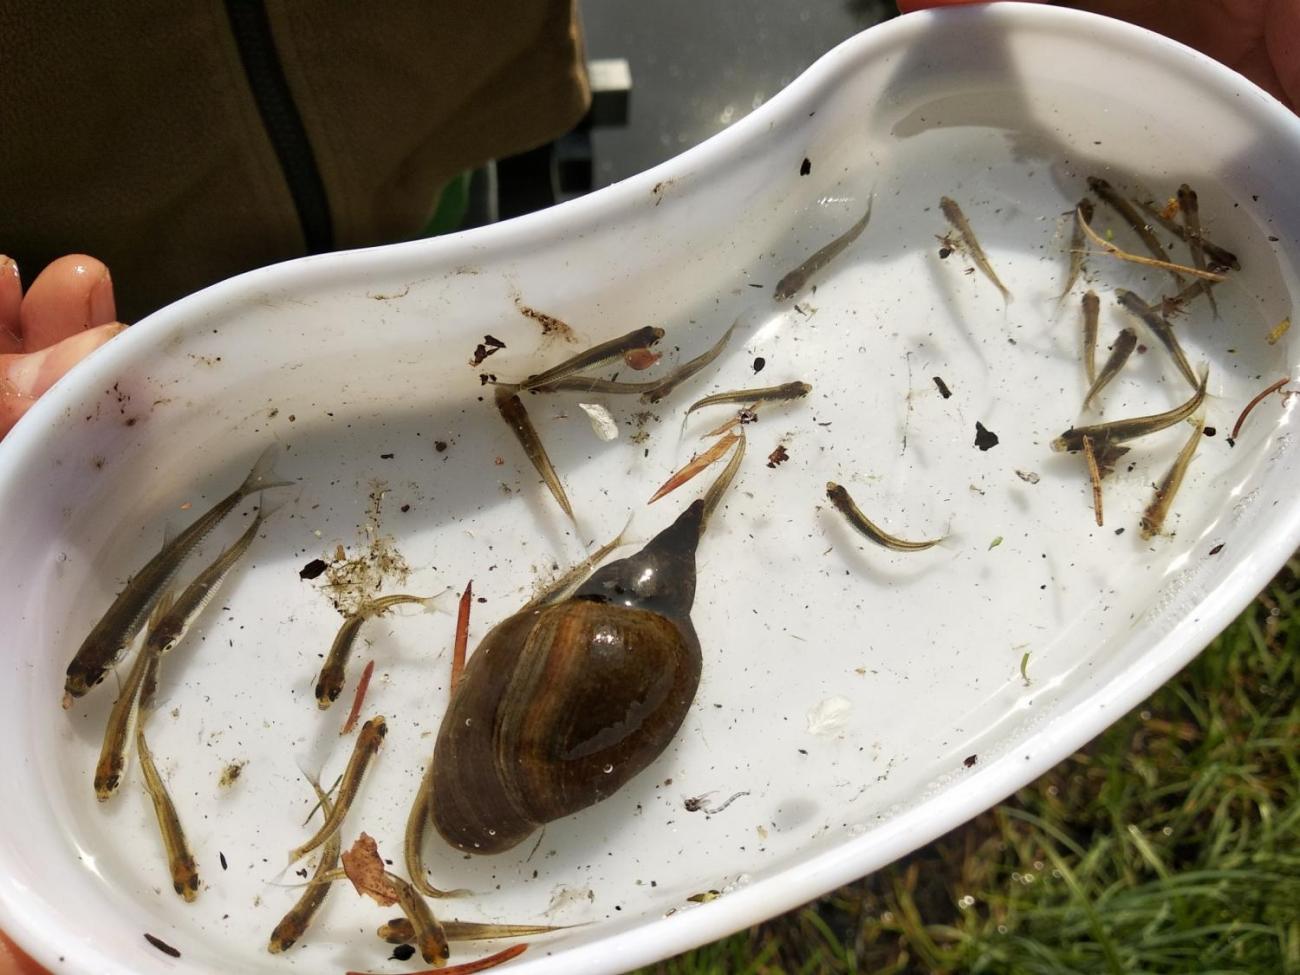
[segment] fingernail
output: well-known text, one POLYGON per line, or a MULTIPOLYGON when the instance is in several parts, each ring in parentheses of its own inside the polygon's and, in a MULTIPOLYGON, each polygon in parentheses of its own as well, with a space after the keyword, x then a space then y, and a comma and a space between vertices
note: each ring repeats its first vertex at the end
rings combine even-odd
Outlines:
POLYGON ((86 327, 92 327, 114 321, 116 313, 111 276, 106 268, 100 277, 92 286, 89 293, 89 319, 86 327))
POLYGON ((13 259, 6 255, 0 253, 0 275, 9 276, 17 278, 19 274, 17 263, 13 259))

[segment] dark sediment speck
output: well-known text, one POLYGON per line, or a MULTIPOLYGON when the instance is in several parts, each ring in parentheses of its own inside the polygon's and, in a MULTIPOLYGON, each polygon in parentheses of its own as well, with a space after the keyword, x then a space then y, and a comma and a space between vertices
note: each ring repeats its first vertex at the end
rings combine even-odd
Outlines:
POLYGON ((942 378, 934 375, 933 380, 939 392, 944 399, 951 398, 952 392, 942 378))
POLYGON ((976 435, 974 443, 981 451, 986 451, 999 444, 999 439, 996 434, 984 427, 982 423, 977 420, 976 427, 976 435))
POLYGON ((169 956, 175 958, 181 958, 181 952, 175 948, 158 938, 148 933, 144 933, 144 938, 152 945, 160 951, 169 956))
POLYGON ((325 572, 328 567, 328 563, 318 558, 307 563, 299 572, 300 579, 307 580, 315 579, 325 572))

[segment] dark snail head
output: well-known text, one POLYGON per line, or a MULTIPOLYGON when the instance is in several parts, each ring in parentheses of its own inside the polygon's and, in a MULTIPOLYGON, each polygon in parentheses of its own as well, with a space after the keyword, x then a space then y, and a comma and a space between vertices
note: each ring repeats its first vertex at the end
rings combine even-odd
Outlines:
POLYGON ((511 849, 546 822, 567 816, 608 796, 659 756, 674 736, 695 697, 701 670, 700 646, 689 616, 695 590, 695 554, 702 526, 703 504, 697 501, 638 553, 597 570, 568 600, 514 614, 490 631, 473 654, 441 727, 433 759, 432 819, 447 842, 469 853, 494 853, 511 849))
POLYGON ((702 528, 704 506, 702 501, 696 501, 679 516, 674 523, 662 531, 638 553, 600 568, 574 592, 572 599, 585 599, 647 610, 674 619, 688 619, 693 603, 696 579, 695 556, 702 528))

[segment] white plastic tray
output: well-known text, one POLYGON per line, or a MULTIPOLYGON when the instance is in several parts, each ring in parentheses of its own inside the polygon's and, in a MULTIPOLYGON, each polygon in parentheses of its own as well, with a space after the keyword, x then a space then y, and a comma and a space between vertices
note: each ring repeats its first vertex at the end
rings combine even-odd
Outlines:
MULTIPOLYGON (((684 406, 707 392, 804 378, 815 388, 804 402, 762 410, 738 484, 701 545, 695 621, 705 652, 704 682, 680 734, 659 760, 618 794, 502 857, 465 860, 435 841, 426 857, 441 884, 477 891, 443 911, 459 919, 587 925, 536 942, 512 967, 527 972, 618 971, 678 952, 787 909, 888 862, 988 807, 1077 748, 1174 673, 1239 611, 1300 541, 1290 404, 1264 403, 1233 449, 1224 438, 1246 399, 1296 366, 1294 342, 1265 343, 1296 292, 1300 122, 1229 70, 1153 34, 1063 9, 1002 4, 901 18, 845 43, 733 129, 649 173, 548 212, 455 237, 293 261, 212 287, 141 322, 61 382, 0 446, 0 505, 5 521, 0 609, 8 650, 0 662, 0 775, 0 925, 52 970, 109 973, 400 970, 372 930, 391 914, 339 888, 300 948, 271 957, 265 938, 298 893, 281 869, 310 803, 300 766, 334 777, 352 743, 336 734, 351 693, 323 717, 310 690, 339 618, 319 584, 297 578, 306 561, 388 536, 413 571, 385 589, 426 593, 475 581, 471 643, 635 512, 631 535, 645 540, 699 491, 694 485, 647 508, 644 501, 726 413, 706 410, 679 432, 684 406), (1095 527, 1083 461, 1047 447, 1076 417, 1083 390, 1076 291, 1058 313, 1071 208, 1090 174, 1163 199, 1183 180, 1197 187, 1210 235, 1238 252, 1245 270, 1218 290, 1220 318, 1197 308, 1177 326, 1192 361, 1210 363, 1210 425, 1170 522, 1177 535, 1142 543, 1136 521, 1186 428, 1140 442, 1106 486, 1106 527, 1095 527), (269 440, 285 444, 282 472, 300 482, 190 642, 168 659, 150 737, 198 856, 204 889, 192 906, 172 894, 146 797, 133 776, 112 803, 96 804, 90 781, 113 681, 66 713, 59 708, 63 670, 80 639, 163 536, 226 493, 269 440), (707 348, 738 315, 737 333, 717 364, 637 424, 640 403, 603 399, 624 423, 617 442, 598 442, 573 395, 528 398, 584 529, 576 539, 492 408, 479 372, 514 379, 639 324, 662 324, 670 362, 707 348), (936 550, 891 554, 854 535, 823 500, 828 478, 846 484, 869 514, 903 537, 952 533, 936 550), (874 192, 870 228, 796 303, 772 302, 775 280, 859 217, 874 192), (1007 304, 962 254, 938 258, 942 194, 960 201, 1015 300, 1007 304), (842 728, 810 732, 810 714, 831 697, 849 702, 842 728), (578 344, 545 336, 520 303, 569 322, 578 344), (747 793, 718 816, 685 810, 685 797, 747 793), (467 361, 488 332, 507 345, 478 369, 467 361), (171 960, 142 940, 146 930, 183 951, 171 960), (977 420, 1000 438, 988 452, 974 447, 977 420), (224 766, 248 762, 233 789, 217 786, 224 766), (770 469, 764 459, 780 443, 791 459, 770 469), (707 905, 686 900, 707 889, 725 892, 707 905)), ((371 624, 354 662, 379 661, 365 713, 387 715, 391 733, 344 835, 368 831, 399 865, 406 810, 446 703, 452 618, 395 614, 371 624)), ((1186 387, 1154 344, 1103 397, 1107 418, 1162 410, 1186 398, 1186 387)), ((1167 277, 1093 256, 1087 277, 1103 296, 1103 348, 1121 324, 1112 287, 1159 295, 1167 277)), ((246 524, 240 514, 211 540, 191 572, 246 524)), ((1100 207, 1096 224, 1137 249, 1118 220, 1100 207)), ((453 962, 492 950, 454 946, 453 962)))

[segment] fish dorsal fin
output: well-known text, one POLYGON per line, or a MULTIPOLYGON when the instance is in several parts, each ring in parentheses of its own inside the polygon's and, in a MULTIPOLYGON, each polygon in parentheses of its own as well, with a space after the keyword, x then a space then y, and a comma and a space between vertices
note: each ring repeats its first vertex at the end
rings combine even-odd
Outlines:
POLYGON ((165 617, 172 607, 175 600, 175 591, 174 586, 169 585, 159 598, 152 611, 147 624, 147 631, 152 632, 165 617))

